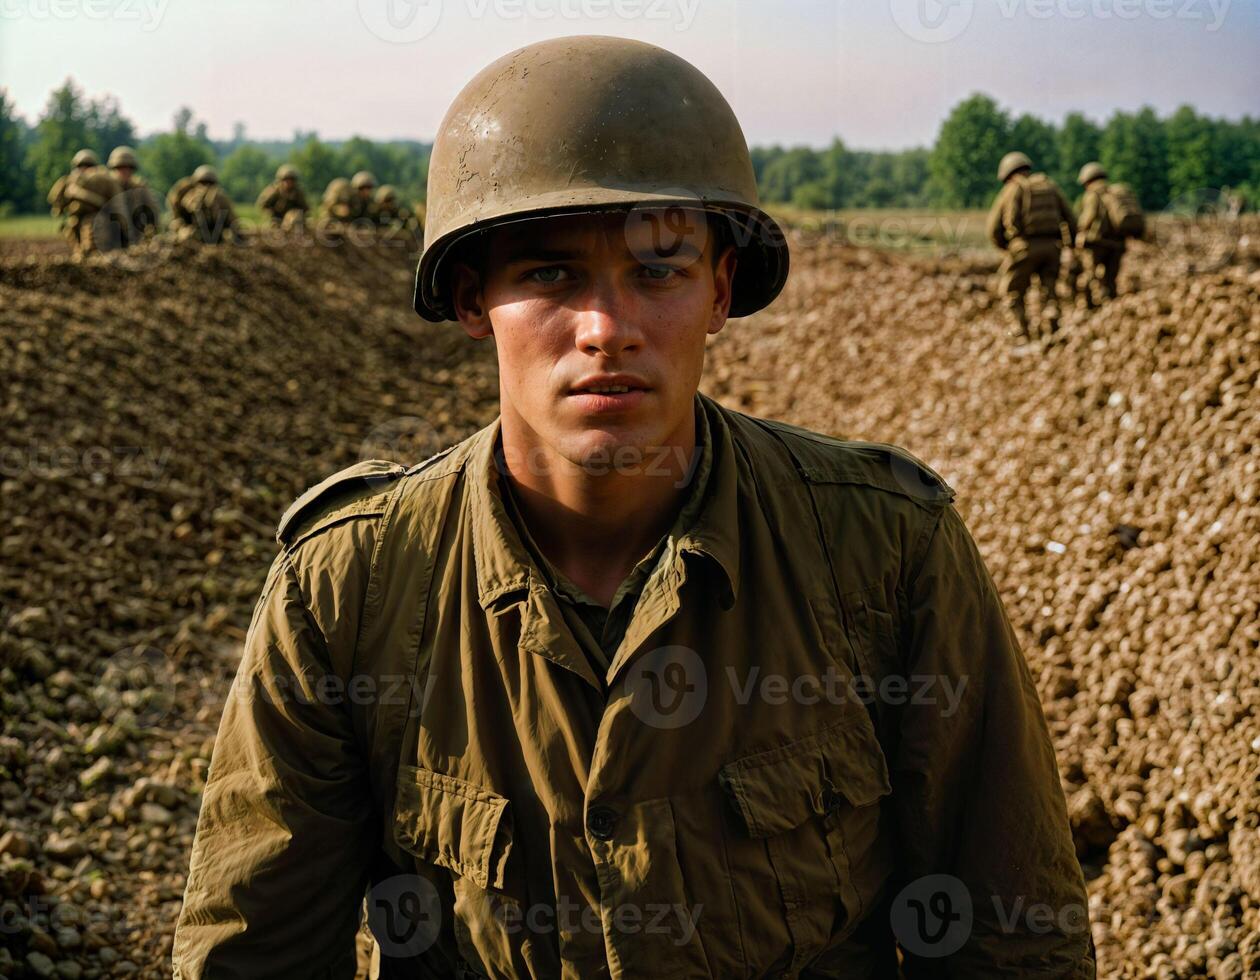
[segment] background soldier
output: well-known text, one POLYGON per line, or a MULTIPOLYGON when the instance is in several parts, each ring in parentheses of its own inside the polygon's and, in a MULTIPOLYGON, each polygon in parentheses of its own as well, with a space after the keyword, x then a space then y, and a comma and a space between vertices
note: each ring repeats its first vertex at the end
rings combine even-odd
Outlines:
POLYGON ((191 223, 191 214, 183 206, 181 202, 186 194, 196 186, 196 173, 203 169, 199 167, 193 174, 179 179, 172 185, 167 194, 167 206, 171 213, 169 229, 178 234, 191 223))
POLYGON ((180 213, 180 226, 176 229, 179 239, 195 239, 206 244, 218 244, 225 240, 239 241, 241 236, 233 206, 227 194, 219 184, 216 170, 208 165, 201 165, 192 174, 192 184, 184 189, 171 209, 180 213))
POLYGON ((413 209, 400 202, 396 189, 391 185, 382 185, 377 191, 373 202, 372 216, 386 239, 407 239, 418 241, 423 237, 423 226, 413 209))
POLYGON ((348 179, 339 177, 330 181, 323 194, 321 202, 321 214, 316 225, 317 231, 336 237, 340 235, 350 219, 353 192, 348 179))
POLYGON ((304 191, 299 182, 299 174, 296 168, 289 164, 284 164, 277 169, 274 182, 265 187, 257 201, 257 207, 270 218, 272 226, 287 229, 302 227, 305 223, 308 204, 304 191))
POLYGON ((1117 280, 1128 237, 1141 237, 1145 229, 1145 220, 1135 196, 1126 186, 1108 184, 1106 171, 1099 162, 1088 162, 1079 172, 1078 181, 1085 189, 1076 242, 1083 252, 1083 264, 1079 287, 1084 296, 1087 308, 1096 308, 1103 300, 1116 298, 1117 280))
POLYGON ((349 204, 349 216, 347 220, 354 221, 372 217, 373 203, 373 193, 376 187, 376 179, 371 172, 365 170, 354 173, 350 183, 353 191, 349 204))
POLYGON ((108 164, 121 189, 118 214, 121 219, 121 246, 129 247, 156 233, 160 212, 160 206, 155 195, 144 180, 137 174, 138 164, 134 150, 127 146, 118 146, 111 152, 108 164))
POLYGON ((1056 288, 1060 267, 1060 252, 1063 245, 1072 243, 1076 226, 1072 211, 1057 185, 1044 173, 1032 173, 1032 161, 1023 152, 1010 152, 1000 161, 997 175, 1003 185, 988 215, 987 232, 993 244, 1007 253, 1000 268, 1000 291, 1012 322, 1012 337, 1031 339, 1025 297, 1035 277, 1042 289, 1042 339, 1048 339, 1059 328, 1056 288))
POLYGON ((81 148, 73 158, 71 171, 55 182, 47 197, 53 215, 63 219, 62 228, 68 239, 74 256, 78 258, 115 244, 98 234, 102 229, 109 227, 108 218, 98 226, 97 218, 105 208, 112 211, 117 205, 116 198, 122 190, 118 182, 108 169, 98 165, 98 159, 93 151, 81 148))

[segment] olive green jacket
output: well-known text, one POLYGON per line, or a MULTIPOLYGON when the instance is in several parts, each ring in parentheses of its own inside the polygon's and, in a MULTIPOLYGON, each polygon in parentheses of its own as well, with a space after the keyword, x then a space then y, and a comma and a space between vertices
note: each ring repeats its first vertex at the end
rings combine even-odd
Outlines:
POLYGON ((273 224, 279 225, 290 211, 298 211, 305 212, 309 210, 307 199, 301 186, 296 186, 291 193, 286 190, 282 182, 276 181, 266 186, 258 197, 256 204, 259 209, 267 214, 273 224))
POLYGON ((1094 977, 1083 877, 1076 859, 1053 750, 1033 682, 991 580, 940 479, 897 449, 835 440, 728 410, 698 395, 709 420, 713 455, 703 508, 691 530, 670 535, 606 675, 592 669, 504 511, 494 468, 498 421, 424 465, 360 464, 306 493, 287 513, 278 532, 283 548, 264 587, 214 751, 173 952, 176 977, 350 978, 365 891, 385 977, 896 977, 900 939, 905 977, 1094 977))
POLYGON ((1084 192, 1078 226, 1078 246, 1093 247, 1124 251, 1126 243, 1123 235, 1119 235, 1111 223, 1105 200, 1106 186, 1105 182, 1095 180, 1084 192))
POLYGON ((1064 245, 1072 246, 1076 235, 1076 220, 1071 207, 1056 184, 1041 174, 1015 176, 1006 182, 995 198, 986 219, 986 235, 996 248, 1016 253, 1026 251, 1028 240, 1033 237, 1048 237, 1060 239, 1064 245), (1029 235, 1028 223, 1033 218, 1025 213, 1026 197, 1025 189, 1031 181, 1040 181, 1048 194, 1053 196, 1053 212, 1048 229, 1039 235, 1029 235))

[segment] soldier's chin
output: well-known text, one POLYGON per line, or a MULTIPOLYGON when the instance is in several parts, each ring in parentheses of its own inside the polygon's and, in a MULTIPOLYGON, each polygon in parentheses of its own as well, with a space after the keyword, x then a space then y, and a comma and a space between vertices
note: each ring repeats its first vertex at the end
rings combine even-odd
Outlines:
POLYGON ((652 446, 642 433, 630 431, 616 431, 614 427, 602 428, 584 432, 568 455, 569 460, 592 476, 599 476, 613 474, 632 475, 644 473, 654 458, 652 446))

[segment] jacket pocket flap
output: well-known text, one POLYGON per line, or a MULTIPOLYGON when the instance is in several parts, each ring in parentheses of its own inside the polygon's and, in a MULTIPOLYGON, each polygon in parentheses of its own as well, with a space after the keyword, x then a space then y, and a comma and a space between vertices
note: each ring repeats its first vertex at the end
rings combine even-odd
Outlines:
POLYGON ((503 889, 507 860, 511 848, 512 825, 508 799, 484 788, 457 778, 409 765, 400 776, 395 816, 395 839, 400 846, 418 857, 468 878, 484 888, 503 889))
POLYGON ((838 804, 837 794, 855 806, 866 806, 891 791, 886 761, 869 719, 863 712, 809 736, 738 759, 723 766, 718 780, 733 801, 751 837, 764 838, 794 829, 812 816, 826 814, 838 804))

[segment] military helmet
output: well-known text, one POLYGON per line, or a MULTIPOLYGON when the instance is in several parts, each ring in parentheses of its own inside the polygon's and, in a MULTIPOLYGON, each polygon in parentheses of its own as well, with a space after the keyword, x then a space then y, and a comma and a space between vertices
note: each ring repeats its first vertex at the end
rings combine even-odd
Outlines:
POLYGON ((138 165, 134 150, 130 147, 126 146, 117 146, 111 153, 108 159, 108 166, 115 169, 125 167, 137 169, 138 165))
POLYGON ((1095 161, 1092 161, 1085 164, 1081 169, 1078 176, 1078 183, 1083 186, 1088 184, 1094 180, 1107 177, 1107 173, 1101 164, 1095 161))
POLYGON ((74 168, 87 167, 93 167, 98 165, 98 158, 92 150, 88 149, 80 149, 74 156, 72 160, 72 165, 74 168))
POLYGON ((788 245, 776 222, 760 208, 753 168, 744 135, 728 103, 711 81, 691 64, 662 48, 623 38, 587 36, 547 40, 512 52, 482 70, 458 94, 439 128, 430 159, 425 244, 417 269, 414 307, 423 318, 436 322, 452 316, 446 258, 471 235, 500 224, 551 215, 630 210, 638 206, 697 208, 729 216, 738 257, 730 316, 746 316, 767 305, 780 292, 788 273, 788 245))
POLYGON ((375 195, 375 201, 382 203, 396 200, 397 196, 397 192, 394 186, 386 184, 378 188, 375 195))
POLYGON ((217 172, 213 166, 203 164, 197 167, 192 174, 192 178, 194 182, 212 184, 219 182, 217 172))
POLYGON ((999 163, 997 174, 998 180, 1003 182, 1015 171, 1026 168, 1031 170, 1032 162, 1026 154, 1018 151, 1013 151, 1005 155, 999 163))
POLYGON ((285 163, 279 166, 275 175, 275 180, 294 179, 298 179, 299 175, 298 170, 293 165, 285 163))
POLYGON ((351 179, 351 186, 355 189, 371 188, 376 186, 376 180, 374 176, 370 171, 362 170, 353 175, 351 179))

